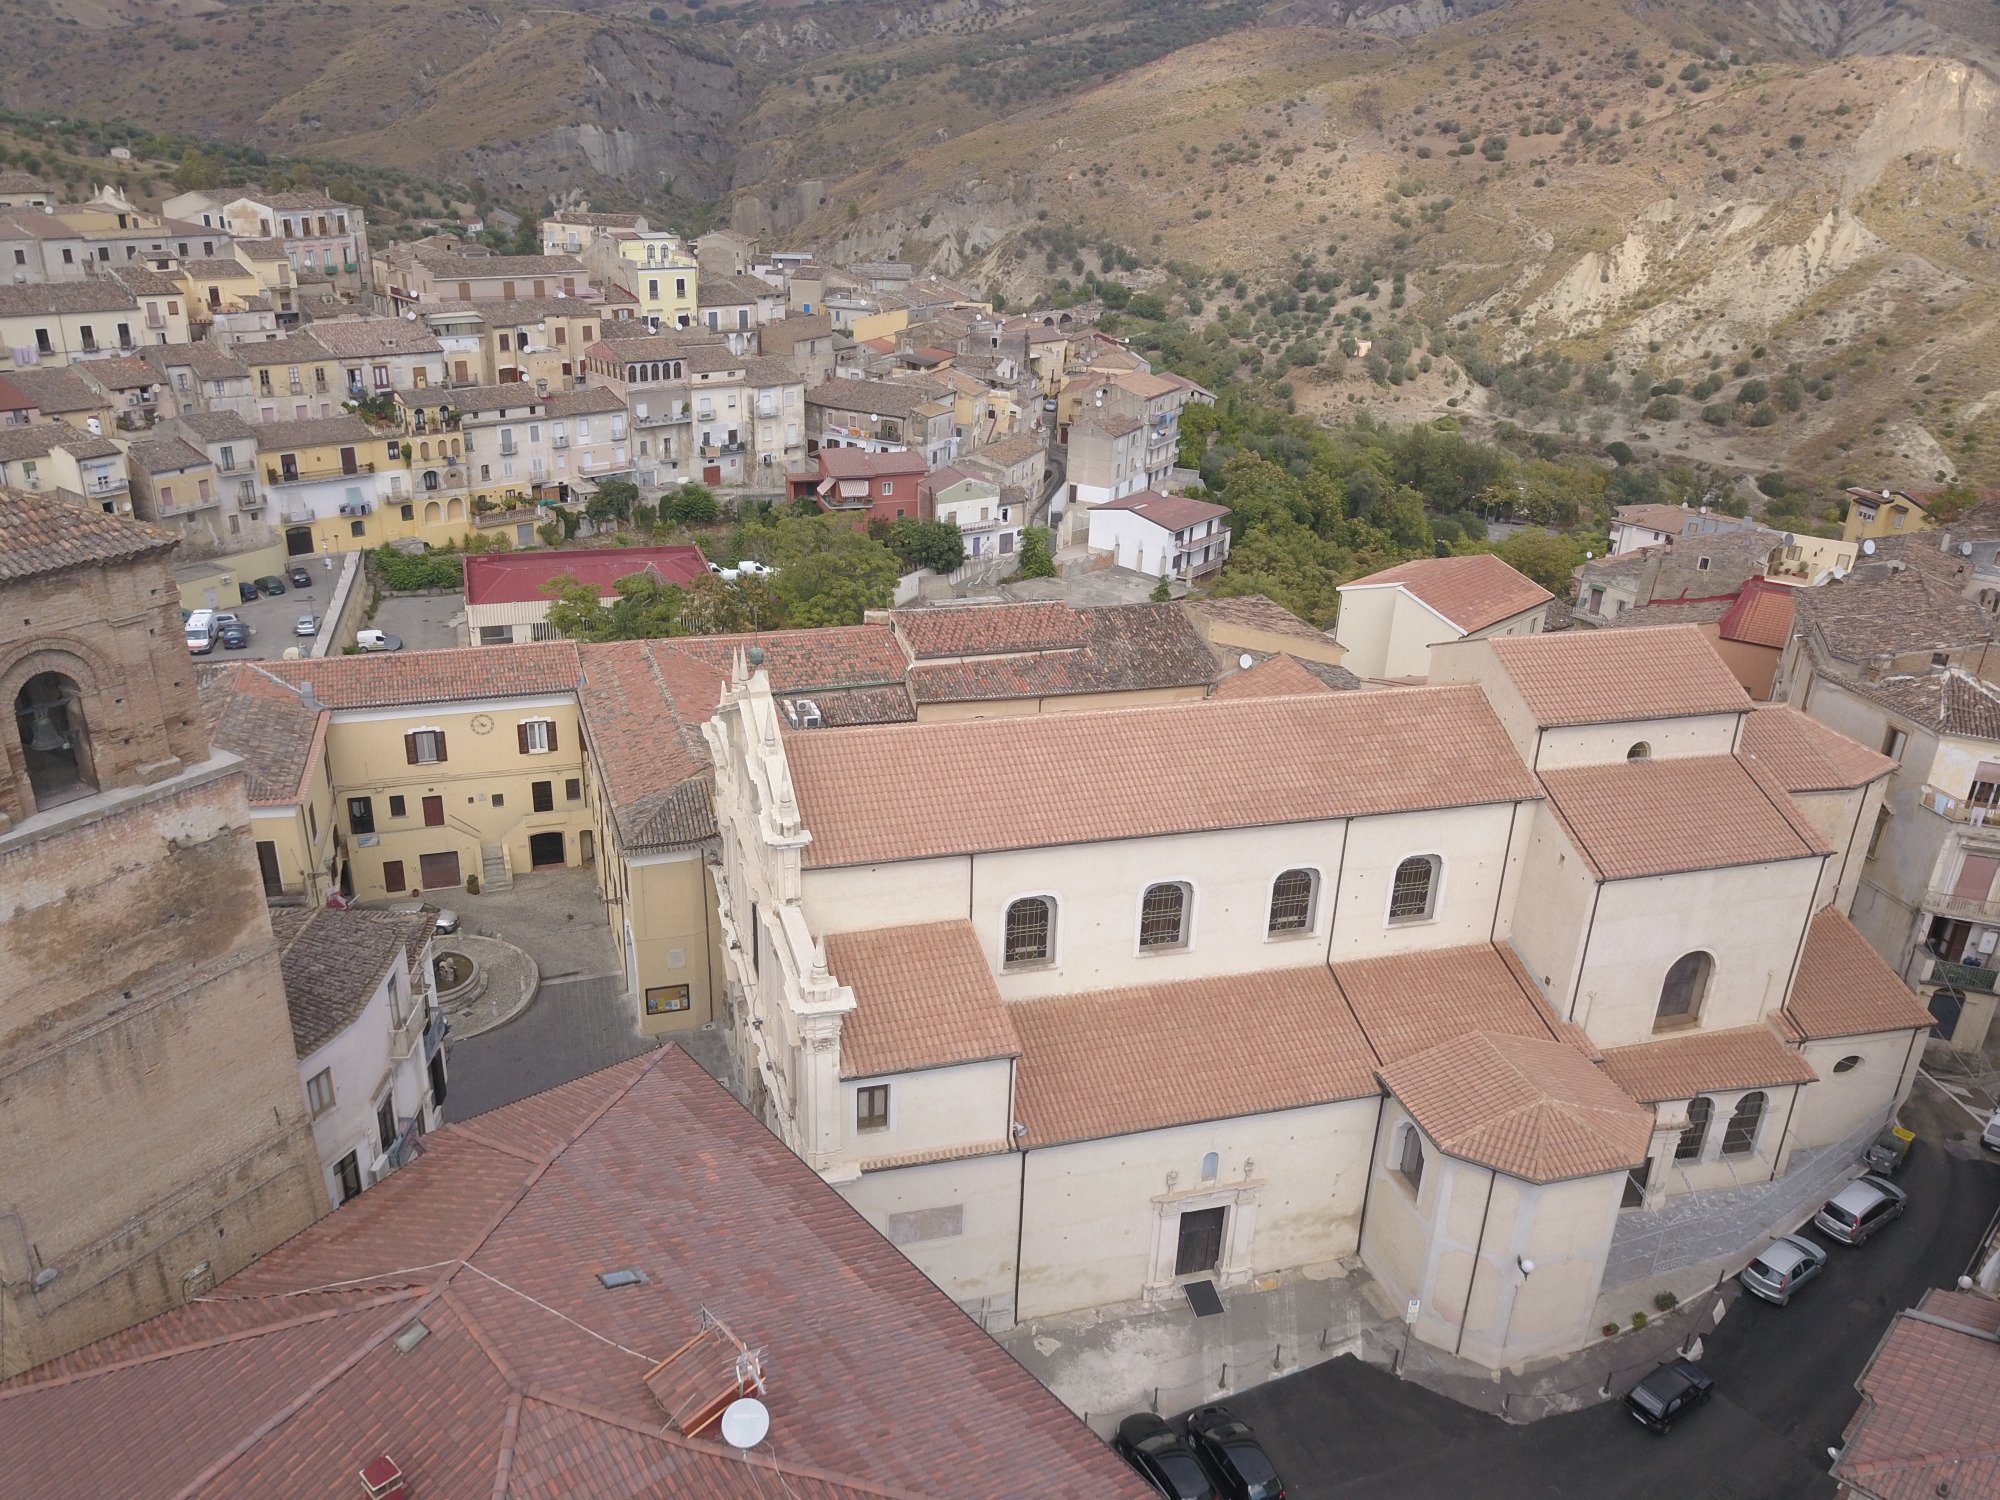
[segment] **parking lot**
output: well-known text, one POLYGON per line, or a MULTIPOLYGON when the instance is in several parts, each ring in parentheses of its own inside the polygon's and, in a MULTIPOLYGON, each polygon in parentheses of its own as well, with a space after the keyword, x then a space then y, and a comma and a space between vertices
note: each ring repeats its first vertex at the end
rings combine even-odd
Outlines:
POLYGON ((1834 1245, 1828 1270, 1784 1309, 1740 1296, 1701 1350, 1700 1362, 1718 1382, 1714 1397, 1663 1438, 1642 1429, 1614 1402, 1517 1428, 1346 1357, 1229 1399, 1229 1406, 1253 1426, 1284 1476, 1292 1500, 1393 1496, 1401 1500, 1532 1497, 1674 1497, 1679 1500, 1826 1500, 1834 1495, 1829 1452, 1859 1404, 1855 1381, 1895 1312, 1912 1305, 1927 1287, 1950 1284, 1963 1272, 2000 1201, 2000 1164, 1944 1151, 1920 1140, 1898 1181, 1911 1195, 1905 1215, 1860 1249, 1834 1245))
POLYGON ((323 617, 337 574, 328 574, 322 566, 312 566, 313 586, 300 590, 286 580, 286 593, 275 597, 260 596, 254 601, 219 600, 217 610, 236 612, 252 632, 248 649, 228 650, 218 644, 209 655, 195 659, 209 664, 240 658, 281 659, 286 648, 312 644, 296 635, 295 628, 301 614, 323 617))

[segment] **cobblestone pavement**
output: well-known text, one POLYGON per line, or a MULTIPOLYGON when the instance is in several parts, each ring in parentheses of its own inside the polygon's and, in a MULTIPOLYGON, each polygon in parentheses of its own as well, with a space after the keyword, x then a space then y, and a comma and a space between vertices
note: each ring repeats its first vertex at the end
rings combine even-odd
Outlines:
POLYGON ((461 1121, 543 1091, 652 1049, 659 1041, 636 1034, 632 1009, 619 976, 544 982, 534 1003, 516 1019, 474 1038, 447 1042, 449 1081, 445 1110, 446 1121, 461 1121))
POLYGON ((453 648, 467 644, 463 625, 464 609, 462 596, 455 594, 406 594, 382 596, 373 626, 400 637, 406 650, 453 648))
POLYGON ((465 932, 502 939, 525 950, 539 966, 543 982, 617 974, 621 966, 593 869, 582 869, 517 874, 510 888, 471 896, 461 891, 447 895, 441 903, 458 912, 465 932))

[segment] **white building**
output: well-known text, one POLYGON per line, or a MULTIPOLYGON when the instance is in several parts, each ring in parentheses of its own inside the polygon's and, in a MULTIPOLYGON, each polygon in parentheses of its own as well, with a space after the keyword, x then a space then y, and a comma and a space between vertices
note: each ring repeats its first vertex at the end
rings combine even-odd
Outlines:
POLYGON ((1635 1285, 1658 1286, 1660 1205, 1723 1186, 1754 1187, 1764 1219, 1727 1253, 1692 1245, 1670 1264, 1692 1294, 1807 1213, 1904 1098, 1928 1016, 1846 920, 1884 770, 1879 758, 1785 709, 1755 709, 1697 630, 1674 628, 1465 641, 1436 649, 1432 687, 1191 702, 1118 712, 790 731, 763 671, 741 661, 708 726, 721 854, 716 883, 731 1036, 754 1109, 876 1225, 987 1326, 1134 1301, 1167 1301, 1198 1279, 1233 1287, 1272 1273, 1357 1264, 1417 1313, 1414 1336, 1494 1367, 1581 1347, 1635 1285))
POLYGON ((927 475, 923 482, 932 495, 934 519, 957 526, 962 535, 968 560, 1010 556, 1019 552, 1021 534, 1026 521, 1025 504, 1008 502, 999 483, 948 465, 927 475))
POLYGON ((1088 512, 1088 544, 1093 551, 1112 553, 1117 566, 1152 575, 1190 581, 1219 570, 1228 557, 1230 542, 1227 507, 1182 496, 1170 496, 1148 490, 1095 504, 1088 512))
POLYGON ((338 1207, 408 1161, 420 1136, 439 1127, 446 1089, 445 1018, 432 999, 431 952, 434 918, 428 914, 396 915, 377 911, 292 907, 272 910, 300 1071, 329 1200, 338 1207))
POLYGON ((1467 638, 1537 633, 1544 628, 1551 593, 1490 553, 1414 560, 1342 585, 1335 637, 1347 653, 1342 663, 1365 680, 1421 679, 1430 673, 1432 646, 1467 638))

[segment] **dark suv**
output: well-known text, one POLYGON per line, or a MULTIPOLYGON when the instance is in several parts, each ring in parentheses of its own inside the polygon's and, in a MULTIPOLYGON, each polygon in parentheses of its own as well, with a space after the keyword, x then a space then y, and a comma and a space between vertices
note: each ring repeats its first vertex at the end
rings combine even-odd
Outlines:
POLYGON ((1706 1401, 1712 1393, 1715 1382, 1699 1366, 1683 1358, 1677 1358, 1659 1367, 1637 1384, 1624 1400, 1629 1415, 1654 1432, 1664 1434, 1681 1417, 1706 1401))

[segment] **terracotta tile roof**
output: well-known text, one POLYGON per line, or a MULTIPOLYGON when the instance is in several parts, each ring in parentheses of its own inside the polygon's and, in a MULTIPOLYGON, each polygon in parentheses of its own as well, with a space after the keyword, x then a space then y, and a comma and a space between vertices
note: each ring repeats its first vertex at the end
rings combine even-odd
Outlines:
POLYGON ((151 365, 163 373, 178 368, 186 368, 201 380, 248 380, 249 370, 224 348, 204 339, 190 344, 146 346, 141 355, 151 365))
POLYGON ((1539 724, 1548 727, 1744 711, 1751 702, 1707 639, 1692 625, 1603 633, 1584 631, 1496 638, 1490 647, 1539 724))
POLYGON ((211 744, 244 760, 248 799, 253 806, 293 805, 301 801, 323 742, 327 713, 308 706, 294 687, 268 674, 255 663, 243 662, 197 668, 197 686, 211 744))
POLYGON ((454 410, 464 413, 504 412, 514 408, 530 409, 541 404, 544 399, 533 384, 525 382, 511 382, 493 385, 467 388, 454 388, 449 394, 448 403, 454 410))
POLYGON ((1473 633, 1547 603, 1554 595, 1492 554, 1482 553, 1456 557, 1416 559, 1341 585, 1341 593, 1353 588, 1400 587, 1463 632, 1473 633))
POLYGON ((1958 669, 1930 670, 1922 675, 1897 675, 1872 682, 1839 680, 1838 688, 1872 701, 1909 720, 1942 733, 1972 738, 2000 739, 2000 692, 1958 669))
POLYGON ((1779 1014, 1780 1023, 1795 1037, 1804 1040, 1930 1027, 1935 1019, 1843 913, 1830 906, 1813 918, 1787 1002, 1779 1014))
POLYGON ((159 384, 162 378, 149 363, 135 356, 118 356, 81 363, 78 367, 78 374, 107 391, 143 390, 159 384))
POLYGON ((1127 511, 1169 532, 1178 532, 1206 521, 1224 518, 1231 514, 1228 507, 1183 496, 1163 495, 1150 489, 1119 498, 1104 501, 1091 508, 1093 512, 1127 511))
POLYGON ((180 438, 165 437, 130 443, 127 452, 128 462, 131 468, 149 475, 180 472, 195 467, 208 467, 211 461, 207 454, 194 448, 180 438))
POLYGON ((1802 591, 1795 607, 1798 618, 1835 657, 1851 662, 1995 641, 1995 623, 1951 581, 1917 566, 1892 571, 1872 563, 1828 584, 1802 591))
POLYGON ((332 657, 306 661, 265 662, 264 668, 292 685, 310 688, 318 702, 332 709, 439 703, 462 699, 501 698, 576 691, 579 679, 577 648, 569 642, 544 643, 332 657))
POLYGON ((1251 594, 1231 597, 1187 599, 1181 605, 1188 612, 1222 622, 1267 633, 1288 636, 1324 646, 1331 643, 1331 637, 1265 595, 1251 594))
POLYGON ((1625 761, 1542 772, 1541 781, 1570 838, 1600 880, 1613 880, 1796 859, 1831 853, 1829 847, 1781 789, 1750 762, 1721 756, 1625 761))
POLYGON ((136 311, 138 305, 131 293, 115 281, 105 277, 90 277, 79 281, 14 284, 0 284, 0 316, 19 317, 59 314, 80 314, 102 312, 136 311))
POLYGON ((1489 945, 1474 945, 1334 964, 1331 972, 1380 1062, 1393 1063, 1473 1031, 1484 1030, 1544 1040, 1569 1040, 1572 1035, 1544 1005, 1534 984, 1510 950, 1489 945))
POLYGON ((1000 467, 1005 468, 1046 453, 1046 435, 1038 432, 1026 432, 998 440, 970 450, 965 456, 984 460, 1000 467))
POLYGON ((1114 439, 1127 436, 1140 430, 1145 424, 1140 419, 1105 411, 1080 412, 1071 422, 1071 433, 1095 431, 1114 439))
POLYGON ((432 928, 433 918, 426 913, 404 914, 359 909, 279 908, 271 912, 272 928, 280 948, 286 999, 298 1058, 304 1059, 354 1022, 383 983, 398 955, 415 941, 419 946, 432 928))
POLYGON ((23 579, 80 567, 89 567, 166 553, 178 545, 178 539, 144 524, 47 494, 0 490, 0 581, 23 579))
POLYGON ((1615 511, 1615 523, 1630 524, 1652 530, 1673 537, 1678 537, 1689 520, 1697 514, 1684 506, 1656 504, 1637 504, 1617 507, 1615 511))
POLYGON ((1137 1500, 1148 1491, 1108 1448, 680 1050, 670 1047, 431 1135, 418 1159, 191 1305, 82 1350, 0 1390, 0 1436, 12 1483, 42 1495, 164 1495, 206 1484, 250 1495, 346 1491, 360 1465, 386 1448, 403 1468, 413 1495, 531 1497, 661 1494, 728 1500, 758 1491, 758 1481, 714 1434, 679 1436, 646 1383, 648 1368, 698 1332, 704 1309, 762 1356, 782 1479, 760 1458, 764 1487, 807 1498, 894 1493, 1007 1498, 1021 1493, 1137 1500), (630 1266, 649 1279, 608 1292, 595 1273, 630 1266), (430 1332, 405 1355, 389 1341, 415 1319, 430 1332), (350 1282, 339 1296, 292 1293, 350 1282))
POLYGON ((11 371, 8 378, 14 386, 29 398, 35 408, 46 414, 56 415, 101 410, 106 404, 104 396, 90 387, 75 373, 67 369, 34 368, 11 371))
POLYGON ((1720 621, 1720 635, 1724 639, 1781 650, 1789 641, 1792 631, 1796 593, 1793 588, 1753 578, 1746 583, 1741 594, 1720 621))
POLYGON ((1666 625, 1687 624, 1701 625, 1718 623, 1734 606, 1736 601, 1728 597, 1687 602, 1641 603, 1609 619, 1585 614, 1580 617, 1596 628, 1603 630, 1652 628, 1666 625))
POLYGON ((1335 691, 1355 691, 1363 686, 1360 678, 1344 667, 1306 659, 1295 659, 1304 670, 1335 691))
POLYGON ((1280 654, 1272 656, 1248 669, 1232 673, 1218 683, 1211 694, 1212 698, 1231 699, 1306 695, 1334 691, 1331 687, 1294 658, 1280 654))
POLYGON ((1704 1092, 1817 1082, 1818 1075, 1804 1057, 1787 1047, 1767 1026, 1760 1025, 1696 1033, 1606 1051, 1602 1060, 1606 1073, 1633 1098, 1643 1103, 1685 1099, 1704 1092))
POLYGON ((1624 1170, 1643 1162, 1651 1139, 1653 1118, 1575 1048, 1552 1039, 1474 1032, 1382 1068, 1379 1077, 1435 1144, 1449 1155, 1535 1183, 1624 1170))
POLYGON ((2000 1330, 2000 1304, 1975 1293, 1932 1288, 1914 1311, 1898 1315, 1857 1383, 1863 1399, 1831 1471, 1846 1494, 1883 1500, 1928 1500, 1941 1495, 1980 1500, 2000 1494, 2000 1405, 1992 1397, 2000 1382, 2000 1344, 1990 1336, 2000 1330))
POLYGON ((1086 632, 1081 613, 1058 602, 897 609, 891 612, 890 621, 915 660, 1063 649, 1084 645, 1086 632))
MULTIPOLYGON (((1216 676, 1214 659, 1184 614, 1175 605, 1143 603, 1092 608, 1076 612, 1084 637, 1080 649, 981 657, 955 662, 914 663, 907 674, 911 696, 917 703, 985 701, 1176 688, 1208 688, 1216 676)), ((1034 609, 1042 606, 1023 605, 1006 608, 1034 609)))
POLYGON ((377 432, 356 415, 263 422, 259 427, 259 447, 265 453, 275 454, 288 450, 336 445, 349 445, 384 441, 391 435, 377 432))
POLYGON ((1021 1050, 972 923, 960 920, 826 936, 827 965, 835 978, 853 989, 858 1007, 843 1021, 840 1047, 841 1077, 865 1077, 1015 1056, 1021 1050))
POLYGON ((804 825, 814 833, 806 863, 829 866, 1340 817, 1364 813, 1449 807, 1532 798, 1537 790, 1478 688, 1457 686, 1389 693, 1173 704, 1102 713, 1079 712, 800 734, 786 742, 804 825), (1239 764, 1227 778, 1213 773, 1220 763, 1239 764), (1450 758, 1433 753, 1446 742, 1455 748, 1450 758))
POLYGON ((1375 1095, 1372 1053, 1323 965, 1169 983, 1014 1003, 1009 1010, 1021 1046, 1016 1108, 1030 1148, 1375 1095), (1191 1045, 1185 1028, 1190 1016, 1255 1015, 1257 1025, 1236 1029, 1217 1045, 1191 1045))
POLYGON ((442 345, 424 324, 391 317, 316 320, 311 327, 312 338, 336 358, 357 359, 379 356, 442 353, 442 345))
POLYGON ((882 415, 909 416, 919 407, 936 401, 946 389, 927 380, 889 381, 840 376, 830 379, 806 392, 806 405, 827 409, 882 415))
POLYGON ((1846 789, 1863 786, 1892 772, 1898 763, 1867 748, 1791 706, 1759 704, 1746 721, 1739 754, 1760 767, 1788 793, 1846 789))
POLYGON ((627 403, 615 392, 603 386, 551 392, 542 402, 545 411, 550 417, 565 418, 627 412, 627 403))
POLYGON ((826 477, 851 478, 923 474, 928 466, 923 454, 906 450, 881 453, 874 453, 856 448, 844 447, 836 449, 822 449, 818 455, 820 470, 826 477))

